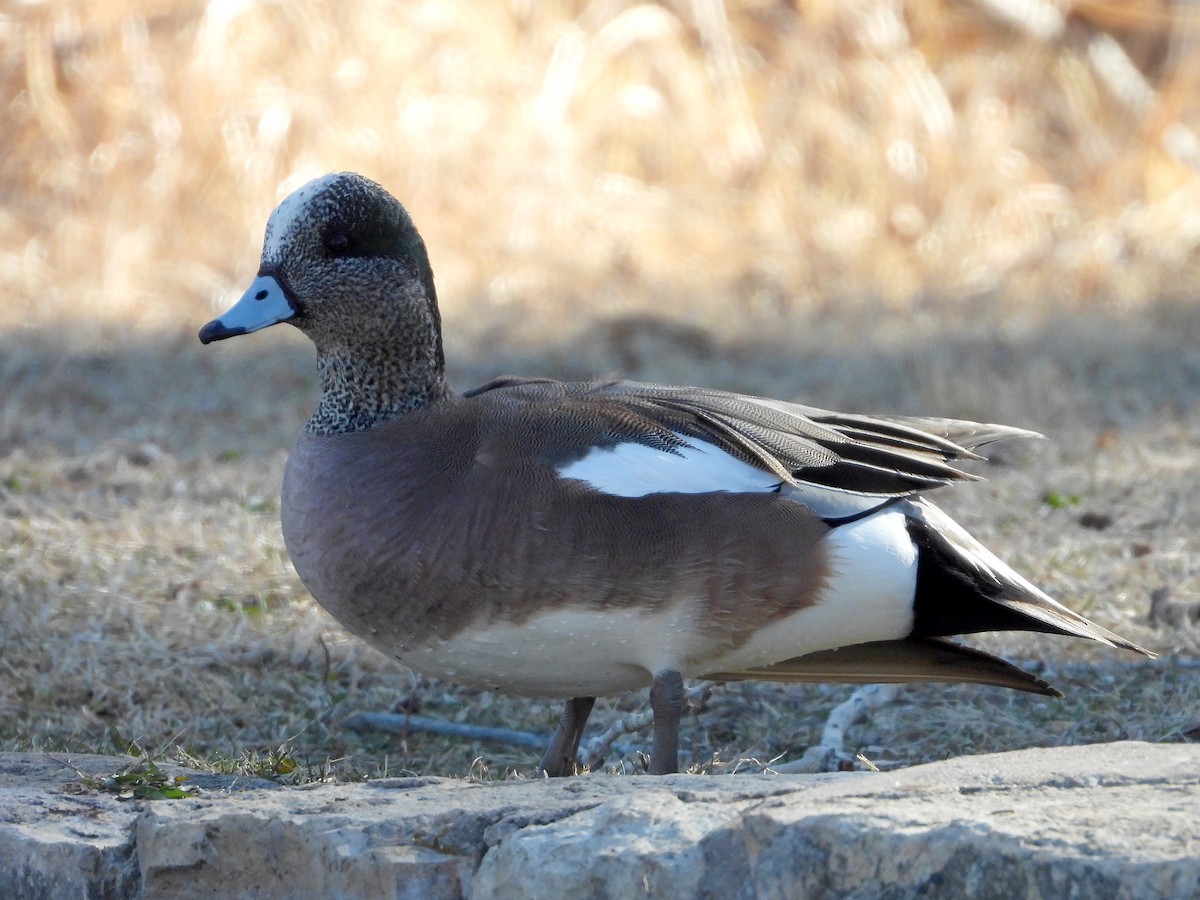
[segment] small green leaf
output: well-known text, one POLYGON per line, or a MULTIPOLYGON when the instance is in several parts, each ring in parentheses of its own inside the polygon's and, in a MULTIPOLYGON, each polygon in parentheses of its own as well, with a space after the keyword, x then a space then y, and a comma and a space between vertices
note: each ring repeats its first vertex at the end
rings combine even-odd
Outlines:
POLYGON ((125 739, 120 733, 115 725, 110 724, 108 727, 108 732, 110 740, 114 748, 121 754, 135 757, 139 757, 143 756, 143 752, 136 742, 125 739))
POLYGON ((1077 506, 1081 501, 1080 496, 1075 494, 1065 495, 1055 491, 1046 491, 1043 495, 1042 502, 1053 509, 1064 509, 1073 506, 1077 506))

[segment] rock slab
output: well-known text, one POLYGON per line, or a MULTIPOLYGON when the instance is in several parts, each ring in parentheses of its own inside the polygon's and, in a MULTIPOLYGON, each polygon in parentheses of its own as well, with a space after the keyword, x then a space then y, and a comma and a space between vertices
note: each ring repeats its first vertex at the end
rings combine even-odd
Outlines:
POLYGON ((523 898, 554 897, 841 898, 1188 898, 1200 896, 1200 746, 1127 742, 966 757, 892 772, 807 776, 774 775, 627 777, 596 775, 561 780, 478 782, 441 779, 395 779, 363 784, 283 788, 264 781, 196 775, 200 797, 186 800, 122 801, 107 793, 82 790, 77 771, 109 775, 129 760, 30 754, 0 754, 0 898, 302 897, 523 898))

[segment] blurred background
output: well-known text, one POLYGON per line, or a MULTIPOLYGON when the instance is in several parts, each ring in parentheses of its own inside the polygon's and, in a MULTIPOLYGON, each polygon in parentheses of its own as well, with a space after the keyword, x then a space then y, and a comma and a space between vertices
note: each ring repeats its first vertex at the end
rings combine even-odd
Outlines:
MULTIPOLYGON (((951 505, 966 522, 1074 607, 1159 649, 1194 647, 1191 606, 1167 635, 1145 617, 1150 590, 1165 586, 1185 603, 1194 584, 1200 325, 1195 302, 1200 235, 1200 10, 1171 0, 744 0, 541 2, 197 0, 11 0, 0 11, 0 661, 0 735, 9 747, 97 746, 105 727, 203 748, 281 741, 299 713, 266 709, 207 719, 196 710, 265 701, 283 680, 282 707, 307 690, 329 709, 329 669, 361 693, 382 663, 338 637, 318 653, 314 636, 337 634, 294 581, 279 541, 275 506, 282 458, 313 403, 312 351, 290 328, 201 350, 194 333, 239 295, 256 271, 264 223, 275 203, 308 178, 353 169, 379 181, 408 206, 429 247, 441 301, 452 380, 461 389, 505 370, 579 378, 610 373, 752 391, 826 406, 1002 420, 1048 432, 1056 441, 1032 457, 1006 450, 992 486, 951 505)), ((1184 710, 1151 736, 1186 734, 1194 714, 1184 710)), ((1129 709, 1114 700, 1113 729, 1132 728, 1129 709)))
POLYGON ((850 306, 915 311, 1134 309, 1188 293, 1199 235, 1200 13, 1169 0, 798 0, 794 2, 453 2, 256 2, 252 0, 106 0, 87 2, 12 2, 0 17, 1 189, 0 276, 6 325, 86 321, 171 330, 217 310, 252 272, 266 214, 290 189, 329 170, 356 169, 384 184, 410 208, 431 249, 445 307, 457 326, 501 306, 504 318, 559 305, 576 314, 685 311, 689 321, 725 325, 850 306))

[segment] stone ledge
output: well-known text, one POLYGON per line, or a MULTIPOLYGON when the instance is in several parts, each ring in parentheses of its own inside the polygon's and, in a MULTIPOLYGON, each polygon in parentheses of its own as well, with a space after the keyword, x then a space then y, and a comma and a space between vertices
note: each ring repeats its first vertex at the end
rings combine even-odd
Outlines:
MULTIPOLYGON (((0 895, 7 898, 224 896, 283 897, 710 897, 714 898, 863 897, 1192 897, 1200 895, 1200 746, 1130 742, 967 757, 879 774, 614 777, 599 775, 564 780, 484 783, 424 778, 285 789, 264 781, 196 775, 203 794, 195 800, 121 801, 108 794, 77 792, 78 779, 61 754, 0 754, 0 895)), ((85 772, 110 775, 129 760, 75 756, 70 762, 85 772)))

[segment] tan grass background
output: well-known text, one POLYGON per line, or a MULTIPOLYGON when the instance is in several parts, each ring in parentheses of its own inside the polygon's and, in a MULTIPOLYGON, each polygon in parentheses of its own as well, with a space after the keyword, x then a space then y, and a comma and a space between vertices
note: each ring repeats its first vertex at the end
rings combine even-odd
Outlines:
POLYGON ((1195 18, 1166 2, 1041 4, 1071 11, 1047 40, 1029 34, 1036 22, 1004 21, 1001 3, 969 0, 637 3, 305 2, 110 0, 87 4, 54 1, 13 5, 0 21, 4 128, 0 276, 11 320, 89 317, 167 328, 240 284, 266 212, 291 187, 334 168, 363 170, 409 204, 433 249, 448 308, 538 303, 540 297, 605 298, 613 308, 654 306, 661 290, 774 309, 860 302, 910 308, 924 304, 1139 305, 1175 294, 1193 271, 1197 240, 1196 122, 1200 68, 1195 18), (1116 76, 1092 63, 1106 46, 1144 70, 1145 83, 1108 84, 1116 76))
MULTIPOLYGON (((1152 629, 1143 610, 1151 587, 1168 584, 1185 603, 1194 591, 1200 322, 1193 299, 1200 239, 1200 21, 1185 3, 968 0, 737 2, 257 2, 253 0, 46 0, 0 8, 0 721, 5 748, 101 748, 109 725, 152 746, 181 745, 208 759, 290 745, 315 762, 346 756, 345 769, 467 772, 473 759, 527 769, 532 757, 413 736, 400 744, 346 735, 336 724, 346 710, 406 702, 436 713, 537 729, 549 726, 551 705, 469 695, 413 677, 345 637, 307 599, 286 565, 274 512, 285 450, 312 402, 311 358, 298 335, 268 333, 200 351, 195 330, 227 305, 254 273, 265 215, 294 186, 332 169, 356 169, 383 183, 409 206, 432 251, 454 379, 462 386, 510 368, 578 378, 609 372, 743 389, 832 406, 989 418, 1040 428, 1056 440, 1035 450, 1006 450, 989 486, 946 499, 967 524, 1066 601, 1139 640, 1183 654, 1155 669, 1073 670, 1065 658, 1127 664, 1056 643, 1014 640, 1002 645, 1027 658, 1048 653, 1082 697, 1066 705, 966 691, 913 690, 914 703, 868 728, 863 745, 902 761, 1031 743, 1120 737, 1184 740, 1197 725, 1193 630, 1152 629)), ((768 756, 805 747, 840 689, 731 688, 693 728, 695 752, 768 756)), ((600 718, 639 698, 612 700, 600 718)))

